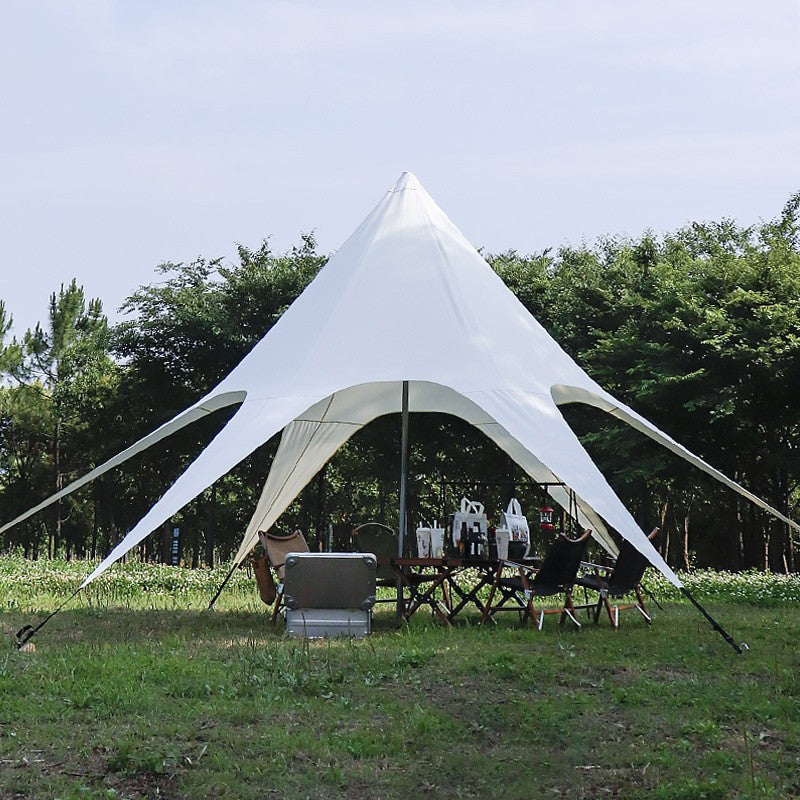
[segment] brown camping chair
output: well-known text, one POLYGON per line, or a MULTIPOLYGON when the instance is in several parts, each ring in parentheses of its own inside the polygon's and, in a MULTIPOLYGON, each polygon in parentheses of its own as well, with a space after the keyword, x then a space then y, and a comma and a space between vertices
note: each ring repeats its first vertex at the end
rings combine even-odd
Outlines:
POLYGON ((283 599, 283 583, 286 554, 293 552, 309 552, 309 548, 301 531, 297 530, 287 536, 269 532, 259 532, 259 538, 266 552, 269 563, 278 576, 279 582, 277 589, 277 594, 271 616, 272 623, 276 621, 283 599))
POLYGON ((560 625, 568 619, 577 627, 581 627, 572 598, 572 589, 592 531, 586 530, 580 538, 573 540, 559 534, 534 575, 534 568, 508 561, 499 562, 488 600, 484 608, 482 623, 492 619, 496 612, 506 610, 515 610, 521 613, 521 620, 524 624, 527 619, 536 620, 537 627, 541 631, 545 614, 560 614, 560 625), (563 607, 536 610, 532 598, 556 595, 564 593, 563 607), (503 577, 504 566, 516 568, 518 575, 513 577, 503 577), (500 601, 493 605, 493 601, 499 595, 500 601))
MULTIPOLYGON (((619 611, 637 609, 649 625, 653 622, 643 602, 641 580, 649 561, 627 541, 623 541, 613 570, 604 577, 597 568, 594 574, 582 576, 576 579, 575 584, 598 592, 599 597, 594 612, 594 623, 598 622, 603 606, 606 610, 613 627, 619 628, 619 611), (621 604, 610 600, 635 592, 636 603, 621 604)), ((656 538, 660 530, 657 526, 647 537, 651 542, 656 538)))

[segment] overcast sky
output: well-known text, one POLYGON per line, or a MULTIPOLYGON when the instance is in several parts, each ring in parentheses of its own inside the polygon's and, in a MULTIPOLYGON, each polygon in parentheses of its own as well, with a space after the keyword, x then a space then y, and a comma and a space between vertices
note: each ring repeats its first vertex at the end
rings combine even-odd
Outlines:
POLYGON ((451 2, 246 2, 69 0, 4 2, 0 38, 0 295, 15 318, 15 333, 45 317, 49 293, 73 277, 102 300, 113 320, 121 301, 140 285, 154 281, 157 263, 234 255, 236 242, 254 246, 267 235, 279 251, 313 228, 324 251, 336 250, 403 170, 412 170, 471 241, 490 250, 534 251, 603 235, 671 230, 689 221, 732 217, 745 224, 773 218, 800 184, 800 10, 797 0, 731 0, 451 2))

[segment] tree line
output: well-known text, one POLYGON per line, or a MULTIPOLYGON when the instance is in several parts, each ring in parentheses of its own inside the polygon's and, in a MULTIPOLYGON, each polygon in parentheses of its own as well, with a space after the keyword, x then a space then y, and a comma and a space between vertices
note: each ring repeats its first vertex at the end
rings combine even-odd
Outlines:
MULTIPOLYGON (((662 236, 616 237, 529 254, 510 251, 485 255, 491 266, 562 347, 600 384, 720 470, 796 519, 800 500, 800 192, 774 220, 745 227, 730 220, 690 225, 662 236)), ((89 299, 74 279, 51 294, 47 321, 13 338, 11 313, 0 299, 0 523, 12 519, 177 414, 210 389, 261 339, 326 262, 311 233, 287 251, 275 254, 266 240, 254 250, 240 245, 235 263, 204 259, 158 266, 158 280, 134 292, 123 305, 126 321, 110 326, 99 299, 89 299)), ((660 548, 671 567, 686 568, 696 565, 793 571, 799 566, 789 529, 641 435, 597 410, 572 404, 561 410, 609 481, 643 527, 661 526, 660 548)), ((0 549, 33 557, 101 557, 129 530, 235 412, 227 408, 188 428, 1 535, 0 549)), ((467 424, 450 416, 431 414, 412 417, 410 520, 442 519, 462 494, 472 494, 497 511, 514 495, 522 498, 535 529, 540 491, 503 452, 467 424)), ((278 523, 282 528, 302 527, 313 541, 325 539, 331 526, 338 545, 351 525, 371 519, 397 525, 399 419, 392 415, 376 420, 348 442, 304 490, 278 523)), ((182 560, 193 567, 230 557, 240 541, 278 445, 276 436, 212 486, 139 547, 142 558, 163 559, 173 526, 181 530, 182 560)))

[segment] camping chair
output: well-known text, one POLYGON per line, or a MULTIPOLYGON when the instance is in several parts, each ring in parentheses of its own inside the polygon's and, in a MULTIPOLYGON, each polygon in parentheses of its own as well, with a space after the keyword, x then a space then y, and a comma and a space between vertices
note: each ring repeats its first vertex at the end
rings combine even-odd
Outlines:
POLYGON ((544 615, 559 613, 561 625, 569 618, 577 628, 581 628, 572 599, 572 590, 591 532, 587 529, 580 538, 573 540, 561 535, 553 543, 537 571, 533 574, 535 568, 509 561, 499 562, 488 600, 484 609, 482 624, 493 618, 495 613, 502 610, 515 610, 521 613, 521 619, 523 623, 529 618, 536 621, 538 629, 542 630, 544 615), (563 607, 549 609, 541 608, 537 614, 533 601, 533 597, 542 597, 564 593, 563 607), (503 569, 507 566, 516 568, 518 575, 514 577, 503 577, 503 569), (493 601, 499 593, 500 601, 493 605, 493 601))
MULTIPOLYGON (((642 595, 641 580, 650 561, 627 541, 623 541, 614 568, 607 577, 601 575, 599 569, 595 570, 594 574, 581 576, 575 580, 576 585, 598 592, 599 596, 594 612, 594 623, 598 622, 604 605, 612 625, 615 629, 619 627, 619 611, 637 608, 649 625, 653 622, 645 607, 642 595), (618 603, 611 604, 610 598, 620 597, 632 592, 636 594, 636 602, 622 605, 618 603)), ((650 541, 654 540, 659 532, 657 527, 647 536, 650 541)))
MULTIPOLYGON (((380 562, 397 556, 397 534, 391 527, 375 522, 368 522, 353 528, 351 532, 351 543, 354 551, 364 553, 373 553, 378 559, 376 586, 381 587, 387 587, 396 588, 396 577, 391 564, 380 562)), ((383 598, 376 602, 395 602, 395 598, 383 598)))
MULTIPOLYGON (((390 527, 377 522, 368 522, 355 527, 351 533, 351 541, 354 551, 364 553, 373 553, 378 559, 376 586, 395 589, 394 596, 378 599, 378 603, 397 602, 396 592, 398 579, 393 567, 387 563, 388 559, 397 557, 398 539, 396 531, 390 527)), ((402 585, 409 589, 408 603, 404 602, 406 608, 420 597, 419 585, 435 580, 439 576, 431 575, 420 575, 404 571, 402 585)), ((432 602, 424 601, 433 608, 432 602)), ((449 597, 445 597, 449 608, 449 597)))
POLYGON ((284 535, 268 532, 259 532, 259 538, 266 552, 269 563, 278 576, 279 580, 275 602, 271 615, 272 623, 276 621, 283 599, 284 590, 283 583, 286 555, 291 552, 309 552, 309 548, 301 531, 296 529, 292 534, 284 535))

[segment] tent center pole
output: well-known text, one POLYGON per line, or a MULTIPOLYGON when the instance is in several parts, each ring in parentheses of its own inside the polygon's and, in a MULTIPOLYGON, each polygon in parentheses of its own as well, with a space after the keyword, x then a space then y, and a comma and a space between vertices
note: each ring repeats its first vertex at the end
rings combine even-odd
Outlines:
MULTIPOLYGON (((409 398, 409 381, 403 381, 402 386, 401 431, 401 448, 400 471, 398 541, 397 557, 402 557, 404 552, 404 542, 406 529, 407 479, 408 468, 409 398)), ((397 577, 397 590, 396 613, 398 624, 404 615, 402 579, 397 577)))

